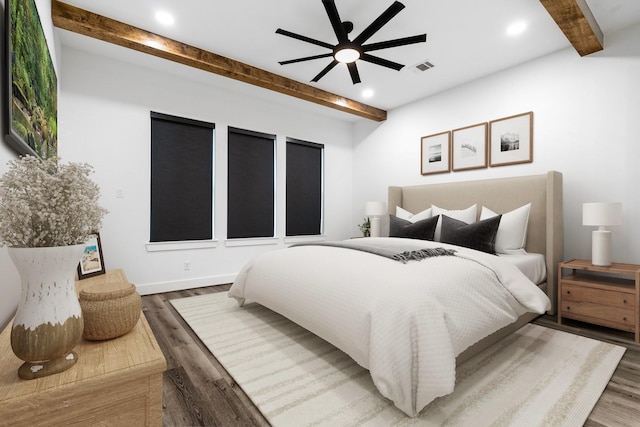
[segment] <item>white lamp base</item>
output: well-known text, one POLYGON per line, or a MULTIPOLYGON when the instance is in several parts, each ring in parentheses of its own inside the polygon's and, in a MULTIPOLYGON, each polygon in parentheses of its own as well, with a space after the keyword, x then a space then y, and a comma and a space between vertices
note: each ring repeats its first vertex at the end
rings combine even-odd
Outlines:
POLYGON ((373 237, 380 237, 381 233, 381 221, 379 217, 374 217, 370 218, 370 236, 373 237))
POLYGON ((592 231, 592 264, 598 266, 611 266, 611 231, 602 229, 592 231))

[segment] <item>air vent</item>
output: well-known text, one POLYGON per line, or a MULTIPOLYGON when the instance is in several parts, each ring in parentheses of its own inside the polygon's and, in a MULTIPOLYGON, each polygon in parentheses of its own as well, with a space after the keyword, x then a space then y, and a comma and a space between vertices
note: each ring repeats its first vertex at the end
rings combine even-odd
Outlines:
POLYGON ((420 71, 426 71, 434 67, 435 65, 429 61, 427 60, 425 60, 415 65, 415 69, 419 70, 420 71))

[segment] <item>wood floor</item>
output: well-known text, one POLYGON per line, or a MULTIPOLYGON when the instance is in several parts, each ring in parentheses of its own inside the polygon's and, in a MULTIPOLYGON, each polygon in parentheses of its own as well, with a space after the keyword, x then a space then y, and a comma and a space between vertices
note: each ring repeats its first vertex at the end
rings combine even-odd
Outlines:
MULTIPOLYGON (((167 360, 167 370, 164 374, 163 389, 163 426, 268 426, 269 424, 234 381, 200 341, 168 302, 173 299, 224 291, 228 290, 229 284, 146 296, 142 298, 143 311, 167 360)), ((622 345, 628 349, 598 403, 590 415, 584 426, 623 426, 640 427, 640 346, 632 342, 628 335, 603 328, 599 329, 579 323, 559 326, 552 317, 544 316, 534 321, 538 324, 622 345)))

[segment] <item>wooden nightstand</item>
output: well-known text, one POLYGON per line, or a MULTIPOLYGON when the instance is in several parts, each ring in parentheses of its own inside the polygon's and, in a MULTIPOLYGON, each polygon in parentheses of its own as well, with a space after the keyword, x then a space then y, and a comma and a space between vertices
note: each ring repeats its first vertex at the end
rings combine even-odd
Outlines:
MULTIPOLYGON (((78 355, 78 362, 71 368, 61 373, 33 380, 23 380, 18 377, 17 370, 22 363, 13 353, 10 347, 10 337, 11 323, 0 335, 0 426, 43 426, 47 425, 102 426, 162 426, 162 384, 166 361, 143 313, 139 320, 132 331, 120 337, 104 341, 81 341, 75 349, 78 355)), ((104 275, 96 276, 77 282, 78 291, 85 285, 127 280, 122 270, 108 270, 104 275)))
POLYGON ((583 260, 575 259, 570 261, 560 263, 558 267, 558 275, 559 279, 558 294, 559 307, 558 314, 558 323, 562 324, 562 318, 572 319, 617 329, 635 333, 635 342, 640 342, 640 265, 633 264, 615 263, 608 267, 593 266, 590 260, 583 260), (572 269, 571 273, 563 276, 563 269, 572 269), (624 278, 629 275, 633 278, 624 278))

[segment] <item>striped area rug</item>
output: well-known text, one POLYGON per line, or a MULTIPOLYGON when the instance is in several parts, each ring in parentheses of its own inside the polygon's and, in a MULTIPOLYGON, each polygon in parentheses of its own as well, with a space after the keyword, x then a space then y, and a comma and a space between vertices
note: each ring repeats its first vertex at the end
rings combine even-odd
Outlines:
POLYGON ((452 394, 435 400, 423 410, 418 418, 408 417, 377 392, 368 372, 341 351, 285 318, 257 304, 248 304, 241 308, 225 292, 172 300, 172 304, 212 353, 242 388, 273 426, 445 426, 581 426, 599 398, 625 351, 622 347, 530 324, 458 367, 456 388, 452 394))

